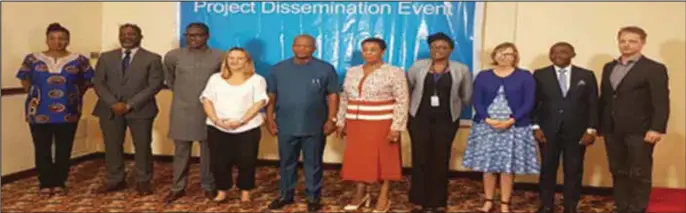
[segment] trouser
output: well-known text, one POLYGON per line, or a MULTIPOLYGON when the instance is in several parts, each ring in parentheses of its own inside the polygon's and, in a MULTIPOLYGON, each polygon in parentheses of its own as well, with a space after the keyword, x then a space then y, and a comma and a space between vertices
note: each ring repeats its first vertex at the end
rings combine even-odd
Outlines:
POLYGON ((564 186, 563 192, 565 208, 576 209, 580 198, 583 175, 584 158, 585 154, 586 146, 579 144, 580 138, 576 137, 572 137, 566 132, 564 128, 560 128, 559 134, 555 135, 547 136, 547 142, 541 145, 542 166, 539 181, 541 205, 550 208, 554 208, 555 190, 557 179, 557 174, 561 153, 563 158, 564 186))
POLYGON ((150 183, 153 175, 153 166, 151 145, 152 139, 152 128, 154 118, 140 119, 131 119, 120 116, 115 116, 110 119, 105 118, 101 118, 100 122, 105 144, 105 156, 107 171, 108 169, 107 182, 108 186, 112 187, 124 181, 126 176, 125 171, 123 157, 123 144, 127 127, 129 128, 135 149, 135 154, 134 154, 136 170, 136 183, 150 183))
POLYGON ((249 190, 255 188, 255 178, 256 164, 259 147, 259 143, 261 136, 260 128, 258 127, 248 131, 239 133, 229 133, 223 132, 211 126, 208 126, 208 138, 211 160, 212 169, 218 190, 230 190, 233 186, 233 177, 232 173, 234 165, 238 167, 238 176, 236 182, 236 186, 241 190, 249 190))
POLYGON ((618 212, 644 212, 647 206, 649 200, 652 184, 652 179, 653 153, 654 145, 644 141, 644 135, 640 134, 632 134, 613 133, 605 135, 606 151, 613 179, 613 187, 615 203, 618 212))
MULTIPOLYGON (((173 181, 171 189, 172 191, 177 192, 181 191, 185 189, 188 181, 188 174, 190 163, 193 141, 176 140, 174 141, 175 149, 173 167, 173 181)), ((211 191, 215 189, 215 180, 211 171, 210 159, 211 159, 210 149, 207 141, 199 141, 200 149, 200 171, 201 187, 207 191, 211 191)))
POLYGON ((323 167, 322 169, 323 154, 325 143, 325 138, 323 133, 317 135, 305 136, 296 136, 279 133, 278 137, 278 141, 280 161, 280 200, 294 200, 294 191, 297 185, 298 175, 298 164, 300 153, 302 150, 306 185, 306 194, 308 202, 315 203, 320 201, 322 179, 323 167))
POLYGON ((448 195, 448 179, 449 163, 451 156, 452 143, 459 127, 459 121, 453 122, 450 116, 431 116, 427 114, 418 114, 417 117, 411 117, 409 123, 409 132, 411 140, 412 167, 411 186, 409 198, 411 203, 428 208, 446 207, 448 195))
POLYGON ((33 139, 35 158, 35 164, 38 172, 39 188, 66 187, 66 181, 69 173, 71 156, 75 134, 77 129, 78 123, 56 123, 54 124, 30 124, 30 128, 33 139), (52 150, 53 138, 55 146, 55 157, 53 162, 52 150))

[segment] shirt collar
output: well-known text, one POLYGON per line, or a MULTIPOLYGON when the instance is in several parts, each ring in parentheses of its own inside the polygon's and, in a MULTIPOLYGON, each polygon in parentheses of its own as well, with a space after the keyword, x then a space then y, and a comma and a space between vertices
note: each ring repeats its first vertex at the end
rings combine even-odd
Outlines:
POLYGON ((207 52, 211 51, 211 49, 208 45, 207 47, 200 50, 195 50, 188 47, 185 47, 181 48, 183 51, 195 53, 198 52, 207 52))
POLYGON ((559 73, 561 69, 565 69, 567 72, 571 72, 572 64, 569 65, 565 67, 559 67, 555 65, 553 65, 556 72, 557 73, 559 73))
MULTIPOLYGON (((441 73, 446 73, 451 71, 450 65, 450 61, 447 62, 449 63, 447 63, 445 68, 443 69, 445 70, 441 70, 440 69, 441 73)), ((429 64, 429 71, 436 71, 438 70, 434 70, 433 61, 430 63, 429 64)))
POLYGON ((296 59, 294 55, 290 60, 291 64, 298 66, 304 66, 309 65, 315 60, 317 59, 314 57, 313 57, 305 63, 303 64, 297 64, 295 61, 296 59))
POLYGON ((637 54, 639 55, 633 56, 627 60, 627 63, 626 64, 622 63, 621 56, 615 59, 618 63, 624 65, 633 63, 637 61, 644 55, 641 54, 637 54))
MULTIPOLYGON (((141 47, 137 47, 130 49, 131 53, 131 56, 135 55, 135 54, 140 48, 141 47)), ((121 49, 122 55, 125 55, 125 53, 127 49, 123 48, 121 49)))

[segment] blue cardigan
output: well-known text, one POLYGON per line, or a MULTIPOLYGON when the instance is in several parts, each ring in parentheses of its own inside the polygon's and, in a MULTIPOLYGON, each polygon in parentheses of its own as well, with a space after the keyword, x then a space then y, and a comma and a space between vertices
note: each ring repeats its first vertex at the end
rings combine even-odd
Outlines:
POLYGON ((474 80, 474 88, 473 99, 476 112, 473 120, 477 123, 484 121, 488 116, 487 109, 497 95, 498 88, 504 84, 505 95, 512 112, 512 116, 515 120, 515 126, 519 127, 531 125, 530 116, 535 104, 535 80, 532 74, 527 70, 516 68, 512 74, 504 78, 496 75, 492 69, 480 71, 474 80))

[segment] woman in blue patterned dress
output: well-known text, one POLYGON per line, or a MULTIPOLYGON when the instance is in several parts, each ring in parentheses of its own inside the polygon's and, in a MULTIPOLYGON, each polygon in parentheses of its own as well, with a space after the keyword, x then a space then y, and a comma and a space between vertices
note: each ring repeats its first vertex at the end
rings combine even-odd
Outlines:
POLYGON ((20 79, 24 90, 28 93, 25 105, 25 117, 30 127, 34 145, 36 170, 38 171, 39 193, 45 197, 53 194, 61 195, 66 193, 66 182, 70 167, 70 161, 73 143, 79 120, 81 115, 83 94, 90 86, 90 80, 94 74, 88 59, 81 55, 67 51, 70 34, 68 30, 57 23, 49 24, 46 34, 46 43, 48 47, 47 51, 33 53, 26 55, 16 76, 20 79), (55 145, 55 158, 53 163, 52 151, 53 137, 55 145))
POLYGON ((473 99, 476 113, 463 160, 463 166, 472 170, 484 172, 484 183, 485 201, 480 211, 487 212, 492 211, 497 175, 500 175, 501 212, 509 212, 509 203, 511 195, 514 175, 519 174, 539 174, 538 158, 535 141, 530 125, 530 115, 535 103, 535 82, 532 74, 528 71, 516 67, 519 60, 517 48, 513 43, 504 43, 497 46, 491 55, 495 65, 493 69, 483 70, 475 77, 473 99))

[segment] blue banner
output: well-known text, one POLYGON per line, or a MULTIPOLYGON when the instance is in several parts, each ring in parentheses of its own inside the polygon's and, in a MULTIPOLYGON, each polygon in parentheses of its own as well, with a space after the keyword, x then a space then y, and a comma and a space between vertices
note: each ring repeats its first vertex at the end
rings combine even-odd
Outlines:
MULTIPOLYGON (((235 47, 245 47, 254 59, 257 71, 260 75, 267 75, 272 65, 292 56, 291 45, 294 38, 300 34, 309 34, 316 38, 317 50, 313 55, 334 65, 342 81, 348 68, 363 63, 360 42, 369 37, 381 37, 389 44, 384 58, 387 63, 407 69, 418 59, 429 58, 429 46, 426 42, 428 35, 438 32, 447 33, 456 43, 451 59, 464 63, 472 70, 480 68, 477 51, 480 47, 482 3, 476 2, 308 2, 257 1, 253 2, 197 2, 181 2, 179 28, 180 47, 185 45, 183 33, 187 24, 194 22, 205 22, 210 28, 210 46, 225 50, 235 47)), ((469 119, 472 114, 471 110, 464 110, 463 119, 469 119)))

